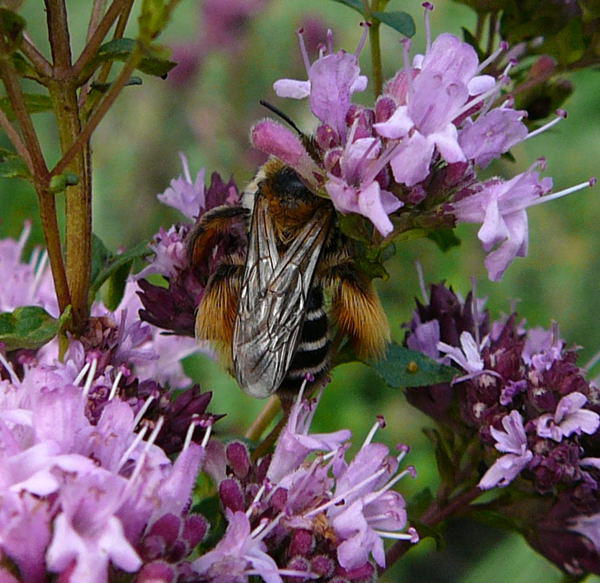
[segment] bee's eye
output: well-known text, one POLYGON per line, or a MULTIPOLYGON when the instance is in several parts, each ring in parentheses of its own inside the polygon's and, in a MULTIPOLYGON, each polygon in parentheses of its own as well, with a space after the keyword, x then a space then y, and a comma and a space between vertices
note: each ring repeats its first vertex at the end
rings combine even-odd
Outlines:
POLYGON ((279 194, 284 199, 296 200, 297 202, 310 200, 314 196, 301 180, 298 174, 291 168, 286 166, 277 172, 273 180, 273 190, 279 194))

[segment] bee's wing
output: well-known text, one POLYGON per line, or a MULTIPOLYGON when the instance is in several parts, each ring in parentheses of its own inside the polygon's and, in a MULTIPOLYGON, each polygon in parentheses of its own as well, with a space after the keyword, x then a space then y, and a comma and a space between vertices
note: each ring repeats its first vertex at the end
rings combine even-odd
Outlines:
POLYGON ((254 208, 248 254, 238 309, 233 341, 233 358, 236 377, 242 389, 253 397, 264 398, 276 391, 286 375, 295 351, 304 317, 306 300, 323 245, 327 237, 332 216, 329 209, 318 210, 287 250, 283 256, 279 257, 271 220, 267 212, 267 201, 259 196, 254 208))

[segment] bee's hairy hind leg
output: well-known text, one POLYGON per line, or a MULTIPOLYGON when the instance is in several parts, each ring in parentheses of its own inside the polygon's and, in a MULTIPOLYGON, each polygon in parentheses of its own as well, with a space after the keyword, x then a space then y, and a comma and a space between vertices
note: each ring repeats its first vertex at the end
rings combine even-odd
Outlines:
POLYGON ((212 275, 205 290, 197 310, 195 328, 196 339, 207 340, 213 344, 225 366, 230 371, 232 367, 232 358, 231 349, 240 291, 244 268, 244 263, 222 263, 212 275))
POLYGON ((332 300, 331 309, 331 319, 338 329, 338 333, 348 338, 352 345, 358 357, 362 359, 379 359, 384 355, 387 345, 390 341, 390 330, 388 320, 376 291, 367 275, 357 268, 353 259, 347 251, 338 251, 324 258, 322 278, 324 283, 330 291, 332 300))

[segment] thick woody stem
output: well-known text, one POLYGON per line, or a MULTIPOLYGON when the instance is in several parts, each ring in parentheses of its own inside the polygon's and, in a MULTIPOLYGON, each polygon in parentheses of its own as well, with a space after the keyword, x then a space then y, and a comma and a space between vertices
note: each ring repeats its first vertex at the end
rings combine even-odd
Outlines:
MULTIPOLYGON (((88 296, 90 281, 91 251, 91 181, 89 147, 89 140, 84 140, 78 148, 76 153, 64 168, 77 175, 79 179, 77 184, 66 189, 66 275, 71 298, 73 331, 80 335, 85 329, 89 315, 88 296)), ((47 17, 50 43, 53 61, 53 76, 48 86, 58 124, 61 151, 64 152, 73 146, 81 132, 81 125, 77 100, 77 87, 71 64, 70 37, 64 0, 46 0, 47 17)))

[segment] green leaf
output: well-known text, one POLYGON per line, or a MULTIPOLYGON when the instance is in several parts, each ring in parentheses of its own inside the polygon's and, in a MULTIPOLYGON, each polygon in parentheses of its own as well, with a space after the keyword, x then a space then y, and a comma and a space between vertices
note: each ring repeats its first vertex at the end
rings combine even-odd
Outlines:
POLYGON ((3 38, 3 40, 8 52, 12 52, 17 48, 21 41, 26 22, 20 15, 6 8, 0 8, 0 34, 3 38))
POLYGON ((113 311, 117 309, 123 297, 128 276, 130 272, 133 261, 133 257, 131 260, 117 267, 110 276, 107 283, 107 289, 104 295, 104 303, 109 310, 113 311))
POLYGON ((92 233, 92 239, 91 243, 92 247, 91 252, 91 267, 90 280, 93 286, 100 273, 107 265, 112 258, 112 254, 106 247, 101 239, 96 234, 92 233))
POLYGON ((108 251, 99 238, 94 236, 95 243, 92 248, 92 274, 90 290, 90 303, 94 299, 100 288, 115 272, 127 265, 129 270, 134 259, 147 255, 150 251, 146 242, 142 242, 121 254, 112 254, 108 251), (96 244, 96 250, 93 249, 96 244))
MULTIPOLYGON (((112 83, 99 83, 93 82, 91 86, 92 90, 94 90, 100 93, 104 93, 110 89, 112 83)), ((124 86, 139 86, 143 84, 142 79, 138 76, 132 76, 127 82, 124 86)))
POLYGON ((445 252, 452 248, 461 244, 461 240, 457 237, 452 229, 440 229, 431 232, 427 234, 427 238, 433 241, 439 247, 441 251, 445 252))
POLYGON ((333 0, 341 4, 343 4, 356 11, 360 14, 364 16, 364 7, 361 1, 359 0, 333 0))
MULTIPOLYGON (((26 109, 30 113, 36 113, 48 111, 52 110, 52 103, 49 96, 41 94, 23 94, 26 109)), ((0 109, 4 112, 11 121, 15 119, 14 111, 7 96, 0 96, 0 109)))
POLYGON ((52 317, 42 308, 38 306, 23 306, 10 313, 0 313, 0 343, 4 344, 6 350, 25 349, 38 349, 52 339, 59 331, 63 323, 70 316, 70 307, 57 319, 52 317))
MULTIPOLYGON (((100 47, 95 57, 86 68, 83 74, 83 78, 88 78, 95 69, 104 62, 119 61, 123 62, 127 60, 132 53, 136 49, 138 42, 134 39, 128 38, 112 39, 100 47)), ((143 58, 138 65, 137 69, 144 73, 164 78, 167 74, 177 63, 162 57, 163 51, 158 47, 153 47, 152 54, 148 51, 148 56, 143 58)))
POLYGON ((413 18, 407 13, 402 11, 398 11, 382 12, 376 11, 371 13, 377 20, 389 26, 406 37, 410 37, 414 36, 416 29, 413 18))
POLYGON ((5 178, 20 178, 29 179, 30 175, 29 171, 23 159, 15 153, 5 149, 0 149, 0 177, 5 178))
POLYGON ((346 215, 342 214, 338 214, 339 227, 342 232, 349 237, 355 240, 363 242, 367 244, 371 244, 372 238, 372 224, 363 216, 355 213, 351 213, 346 215))
POLYGON ((394 388, 406 388, 432 385, 451 381, 457 374, 457 369, 440 364, 419 352, 407 349, 395 343, 390 343, 385 358, 376 362, 367 362, 388 385, 394 388))

